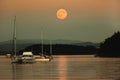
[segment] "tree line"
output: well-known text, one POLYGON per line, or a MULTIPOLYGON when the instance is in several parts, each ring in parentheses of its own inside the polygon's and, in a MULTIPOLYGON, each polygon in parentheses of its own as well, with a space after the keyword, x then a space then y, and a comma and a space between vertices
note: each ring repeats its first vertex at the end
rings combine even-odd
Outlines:
POLYGON ((120 57, 120 32, 115 32, 112 36, 107 38, 108 39, 104 39, 106 40, 100 44, 100 47, 97 54, 96 55, 96 56, 103 57, 120 57))
MULTIPOLYGON (((96 47, 90 45, 86 46, 82 46, 67 44, 55 44, 51 45, 52 47, 52 54, 55 55, 72 55, 87 54, 95 54, 97 49, 96 47)), ((34 55, 35 53, 36 55, 40 54, 42 51, 42 45, 40 44, 34 44, 36 45, 32 45, 27 47, 22 51, 21 50, 21 54, 23 51, 32 51, 34 55)), ((44 44, 43 46, 43 50, 44 54, 45 54, 49 55, 50 53, 50 48, 51 48, 49 44, 44 44)))

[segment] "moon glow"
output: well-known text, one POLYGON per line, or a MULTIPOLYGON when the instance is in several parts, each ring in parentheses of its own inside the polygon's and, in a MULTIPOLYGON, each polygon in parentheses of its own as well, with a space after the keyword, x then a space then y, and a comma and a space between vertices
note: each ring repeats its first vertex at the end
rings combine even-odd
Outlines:
POLYGON ((62 20, 66 19, 68 14, 66 10, 64 9, 61 9, 57 10, 57 14, 56 12, 57 18, 62 20))

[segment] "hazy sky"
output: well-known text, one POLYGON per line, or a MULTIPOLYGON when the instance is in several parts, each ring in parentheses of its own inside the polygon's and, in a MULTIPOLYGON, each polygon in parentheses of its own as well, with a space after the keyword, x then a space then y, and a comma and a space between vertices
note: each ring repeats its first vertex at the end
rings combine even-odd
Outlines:
POLYGON ((85 41, 100 42, 104 40, 106 38, 112 35, 115 31, 119 31, 120 29, 120 0, 0 0, 0 41, 4 41, 12 39, 13 25, 14 16, 16 15, 17 17, 16 28, 17 26, 17 39, 40 39, 41 28, 43 30, 44 38, 45 39, 52 39, 52 40, 56 39, 75 40, 85 41), (57 10, 61 8, 63 8, 67 10, 68 14, 67 18, 64 20, 57 19, 56 14, 57 10))

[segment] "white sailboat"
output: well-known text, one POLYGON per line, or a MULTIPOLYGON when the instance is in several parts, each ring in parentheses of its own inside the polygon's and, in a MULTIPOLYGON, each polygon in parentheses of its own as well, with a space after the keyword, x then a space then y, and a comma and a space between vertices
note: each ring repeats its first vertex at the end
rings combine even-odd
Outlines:
POLYGON ((33 52, 22 52, 24 53, 20 56, 21 55, 17 55, 16 46, 16 15, 14 18, 14 23, 13 36, 13 52, 11 56, 12 63, 29 63, 33 62, 31 63, 35 62, 35 59, 33 54, 31 53, 33 52))
POLYGON ((16 15, 14 18, 14 22, 13 35, 13 52, 11 56, 12 63, 21 62, 20 57, 18 57, 16 49, 16 15))
POLYGON ((50 41, 50 55, 49 56, 44 54, 43 43, 43 32, 41 30, 41 51, 42 49, 40 56, 41 57, 36 57, 36 61, 39 62, 45 62, 43 61, 47 62, 52 60, 53 59, 52 54, 52 41, 50 41))
POLYGON ((53 59, 52 52, 52 46, 50 44, 51 49, 50 47, 50 55, 45 55, 43 51, 43 50, 42 48, 42 52, 40 56, 38 57, 36 57, 36 61, 39 62, 47 61, 46 62, 53 60, 51 59, 53 59))

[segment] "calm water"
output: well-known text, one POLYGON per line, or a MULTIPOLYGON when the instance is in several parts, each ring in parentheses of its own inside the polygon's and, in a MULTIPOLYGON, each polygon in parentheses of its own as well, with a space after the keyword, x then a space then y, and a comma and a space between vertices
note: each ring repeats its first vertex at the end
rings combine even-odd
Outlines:
POLYGON ((54 59, 50 62, 39 62, 32 64, 11 64, 10 59, 6 58, 0 57, 0 80, 120 80, 120 58, 95 58, 92 56, 74 55, 76 56, 54 56, 54 59))

